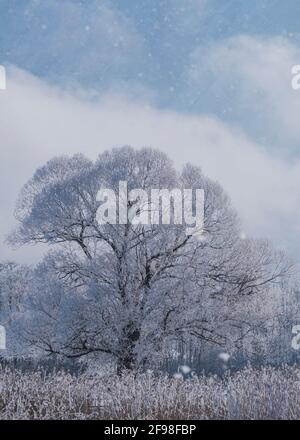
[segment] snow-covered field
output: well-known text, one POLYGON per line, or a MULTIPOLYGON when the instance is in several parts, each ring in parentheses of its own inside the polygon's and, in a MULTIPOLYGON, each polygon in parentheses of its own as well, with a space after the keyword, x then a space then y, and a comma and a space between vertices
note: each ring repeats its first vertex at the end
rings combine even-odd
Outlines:
POLYGON ((215 377, 203 377, 186 380, 176 378, 158 377, 148 373, 135 375, 129 374, 119 377, 114 375, 102 377, 85 374, 77 377, 64 373, 48 376, 41 372, 23 373, 6 369, 0 372, 0 419, 7 419, 300 419, 300 374, 297 368, 284 367, 278 370, 271 368, 256 370, 249 368, 233 375, 222 378, 215 377))

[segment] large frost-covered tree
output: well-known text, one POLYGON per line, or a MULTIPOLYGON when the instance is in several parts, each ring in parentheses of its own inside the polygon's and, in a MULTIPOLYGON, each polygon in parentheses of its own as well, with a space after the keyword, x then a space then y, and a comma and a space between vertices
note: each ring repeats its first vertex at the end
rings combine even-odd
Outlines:
MULTIPOLYGON (((17 206, 16 214, 20 224, 10 239, 14 244, 43 243, 56 245, 36 270, 29 310, 25 317, 25 339, 48 352, 73 357, 102 353, 116 360, 119 370, 141 366, 153 361, 167 345, 179 340, 194 339, 221 345, 227 344, 230 337, 233 343, 236 336, 232 330, 238 324, 234 311, 242 297, 267 291, 275 283, 280 283, 289 270, 289 264, 282 254, 274 251, 267 242, 242 239, 236 214, 219 184, 205 177, 197 166, 186 165, 180 173, 176 171, 168 157, 161 152, 148 148, 136 151, 128 146, 101 154, 95 163, 81 155, 55 158, 39 169, 22 190, 17 206), (97 213, 100 203, 97 199, 99 188, 109 188, 118 191, 120 181, 127 181, 128 191, 139 187, 147 191, 154 189, 204 189, 205 194, 203 231, 201 236, 187 235, 185 225, 169 224, 98 224, 97 213)), ((128 209, 142 208, 138 200, 128 200, 128 209)))

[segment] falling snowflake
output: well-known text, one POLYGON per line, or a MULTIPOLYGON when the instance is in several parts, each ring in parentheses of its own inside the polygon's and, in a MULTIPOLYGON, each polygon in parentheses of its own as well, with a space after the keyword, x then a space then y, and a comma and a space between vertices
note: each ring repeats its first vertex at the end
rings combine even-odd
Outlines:
POLYGON ((223 352, 221 353, 220 353, 218 357, 224 362, 227 363, 229 361, 230 357, 231 356, 227 353, 223 352))
POLYGON ((189 374, 191 372, 191 368, 189 366, 185 365, 183 366, 181 366, 180 369, 183 374, 189 374))

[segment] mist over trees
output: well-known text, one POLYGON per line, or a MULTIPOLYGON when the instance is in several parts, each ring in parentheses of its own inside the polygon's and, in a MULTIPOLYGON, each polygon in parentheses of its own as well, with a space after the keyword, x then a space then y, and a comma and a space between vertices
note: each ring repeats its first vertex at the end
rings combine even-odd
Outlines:
MULTIPOLYGON (((206 177, 197 166, 186 164, 179 173, 165 154, 150 148, 135 150, 129 147, 103 152, 94 163, 82 155, 54 158, 37 171, 21 191, 16 210, 19 226, 8 239, 14 245, 45 243, 52 247, 36 268, 25 268, 12 264, 0 265, 0 285, 1 319, 8 323, 12 322, 11 331, 16 334, 23 351, 26 347, 36 353, 61 356, 73 359, 99 359, 115 364, 119 372, 124 369, 155 368, 168 357, 177 356, 178 350, 196 353, 201 365, 201 353, 208 355, 219 349, 248 359, 286 362, 292 358, 290 346, 291 324, 299 311, 295 273, 291 262, 283 252, 274 249, 268 241, 244 238, 238 216, 220 185, 206 177), (100 188, 112 188, 117 194, 120 181, 127 181, 128 191, 139 188, 148 192, 152 189, 204 189, 204 223, 202 236, 188 235, 184 224, 98 224, 97 211, 100 204, 96 197, 100 188)), ((142 215, 138 198, 128 201, 128 209, 137 216, 142 215)))

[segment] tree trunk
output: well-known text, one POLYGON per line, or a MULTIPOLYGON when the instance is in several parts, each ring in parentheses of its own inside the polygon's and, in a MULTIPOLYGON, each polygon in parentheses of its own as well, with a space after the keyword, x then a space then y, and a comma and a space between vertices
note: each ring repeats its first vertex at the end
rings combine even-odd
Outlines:
POLYGON ((132 371, 138 369, 138 363, 137 354, 135 351, 136 344, 140 337, 140 331, 134 323, 130 322, 123 330, 123 336, 120 345, 121 348, 119 354, 117 365, 117 374, 121 374, 125 371, 132 371))

